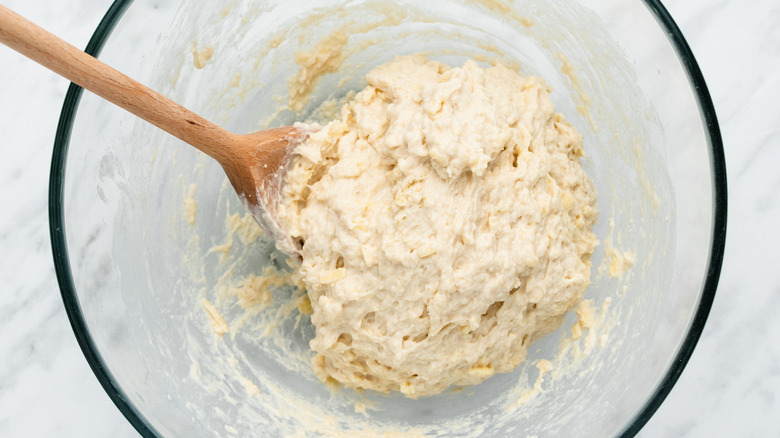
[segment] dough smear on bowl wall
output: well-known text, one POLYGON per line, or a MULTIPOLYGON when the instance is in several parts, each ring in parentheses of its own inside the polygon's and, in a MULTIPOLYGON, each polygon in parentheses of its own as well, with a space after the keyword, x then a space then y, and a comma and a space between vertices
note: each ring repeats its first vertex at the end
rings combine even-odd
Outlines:
POLYGON ((326 125, 294 149, 278 212, 283 226, 301 246, 302 261, 296 272, 305 284, 313 309, 312 321, 316 327, 314 371, 324 382, 331 378, 349 387, 398 392, 412 398, 437 394, 450 387, 476 384, 498 372, 510 372, 524 360, 528 347, 541 336, 557 329, 566 313, 580 301, 590 278, 590 257, 597 243, 592 227, 597 218, 596 191, 578 160, 584 155, 581 135, 555 110, 543 79, 523 76, 501 65, 483 69, 471 59, 455 69, 421 56, 407 56, 378 67, 367 74, 368 86, 341 109, 341 118, 326 125))
POLYGON ((97 37, 104 43, 99 59, 232 132, 245 133, 302 122, 320 130, 294 154, 279 218, 302 246, 303 256, 297 266, 252 219, 216 162, 87 93, 70 102, 62 126, 71 130, 57 150, 52 205, 63 213, 52 217, 53 245, 67 257, 58 273, 70 317, 94 369, 120 408, 144 436, 370 437, 375 436, 501 437, 618 436, 642 426, 680 371, 707 297, 702 288, 716 246, 706 222, 714 216, 711 155, 697 97, 702 90, 671 37, 677 35, 645 0, 358 0, 318 1, 245 0, 188 2, 117 1, 97 37))

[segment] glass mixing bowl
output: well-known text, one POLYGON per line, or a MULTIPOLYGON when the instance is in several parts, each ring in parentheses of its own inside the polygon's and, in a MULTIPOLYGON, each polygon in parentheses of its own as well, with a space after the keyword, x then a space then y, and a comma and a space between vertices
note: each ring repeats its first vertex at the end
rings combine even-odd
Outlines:
POLYGON ((482 384, 419 400, 333 388, 316 380, 309 366, 312 326, 298 299, 302 292, 283 280, 289 270, 282 256, 247 218, 218 165, 191 148, 73 85, 67 94, 55 145, 50 184, 50 215, 53 252, 64 303, 83 352, 109 396, 143 436, 330 436, 342 432, 356 437, 395 431, 400 436, 631 436, 643 426, 676 382, 701 333, 716 290, 725 239, 726 187, 722 146, 714 110, 700 71, 678 28, 658 1, 470 0, 317 2, 249 1, 166 2, 117 0, 97 29, 86 51, 238 134, 323 116, 324 110, 363 86, 365 72, 397 55, 421 52, 454 66, 471 57, 483 63, 502 62, 525 73, 542 76, 552 87, 555 106, 584 136, 587 155, 582 162, 597 187, 600 217, 594 230, 602 244, 593 256, 592 283, 584 296, 590 305, 568 315, 560 329, 532 345, 527 361, 514 372, 493 376, 482 384), (265 307, 253 313, 243 309, 229 292, 239 279, 270 272, 265 307), (298 114, 289 109, 288 78, 311 73, 298 114), (305 53, 326 53, 304 70, 305 53))

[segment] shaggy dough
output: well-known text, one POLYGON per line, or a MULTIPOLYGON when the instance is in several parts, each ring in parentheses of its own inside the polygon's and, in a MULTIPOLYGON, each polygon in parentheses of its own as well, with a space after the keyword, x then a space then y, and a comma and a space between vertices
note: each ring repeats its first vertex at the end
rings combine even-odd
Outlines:
POLYGON ((591 230, 597 216, 595 192, 578 159, 583 155, 582 136, 555 111, 543 79, 522 76, 500 65, 482 70, 473 60, 456 69, 418 56, 400 58, 367 74, 368 86, 343 107, 340 119, 327 124, 294 150, 279 210, 280 222, 302 246, 302 263, 297 270, 308 290, 316 328, 314 370, 321 380, 334 379, 349 387, 386 391, 397 390, 412 398, 439 393, 452 385, 473 385, 498 372, 509 372, 524 360, 529 344, 559 326, 565 313, 580 301, 590 278, 590 256, 598 242, 591 230))

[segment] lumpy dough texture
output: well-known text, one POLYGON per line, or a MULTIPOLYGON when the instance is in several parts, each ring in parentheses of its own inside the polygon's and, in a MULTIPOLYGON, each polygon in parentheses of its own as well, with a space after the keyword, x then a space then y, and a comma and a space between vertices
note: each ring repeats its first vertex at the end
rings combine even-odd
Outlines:
POLYGON ((327 124, 294 150, 279 210, 280 222, 302 246, 302 262, 298 270, 311 300, 316 335, 312 342, 314 371, 323 381, 331 378, 349 387, 386 391, 397 390, 412 398, 436 394, 453 385, 473 385, 498 372, 508 372, 524 360, 529 344, 558 327, 565 313, 580 301, 590 278, 590 256, 598 242, 590 229, 598 216, 594 188, 578 160, 583 155, 582 136, 554 110, 545 81, 535 77, 524 77, 500 65, 484 69, 471 60, 455 69, 420 56, 399 58, 368 73, 367 86, 342 108, 341 119, 327 124))

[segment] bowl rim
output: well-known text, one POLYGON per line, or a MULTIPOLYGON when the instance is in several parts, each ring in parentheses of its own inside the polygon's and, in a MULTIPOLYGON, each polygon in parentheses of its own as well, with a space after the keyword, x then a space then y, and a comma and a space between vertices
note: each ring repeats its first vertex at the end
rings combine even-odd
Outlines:
MULTIPOLYGON (((709 146, 713 193, 713 215, 710 254, 706 276, 700 299, 685 338, 673 362, 649 399, 618 436, 625 437, 635 436, 654 414, 673 388, 690 358, 701 335, 713 302, 721 271, 726 238, 727 200, 726 167, 721 133, 713 103, 701 71, 685 38, 667 10, 659 0, 641 0, 654 16, 667 35, 684 67, 699 107, 700 115, 705 126, 705 136, 709 146)), ((86 325, 79 302, 70 268, 65 231, 63 199, 65 173, 70 136, 83 89, 75 84, 70 84, 62 108, 55 136, 50 174, 48 207, 50 239, 55 270, 65 309, 79 345, 93 372, 109 397, 134 428, 144 437, 162 437, 127 396, 106 365, 86 325)), ((133 0, 114 0, 95 30, 84 52, 97 57, 114 28, 133 0)))

